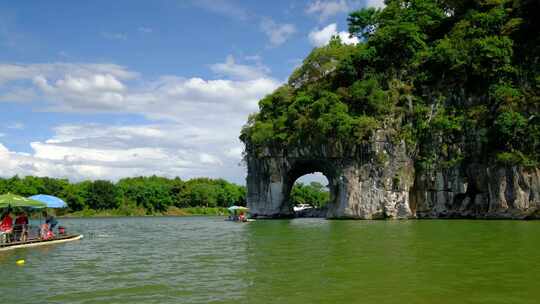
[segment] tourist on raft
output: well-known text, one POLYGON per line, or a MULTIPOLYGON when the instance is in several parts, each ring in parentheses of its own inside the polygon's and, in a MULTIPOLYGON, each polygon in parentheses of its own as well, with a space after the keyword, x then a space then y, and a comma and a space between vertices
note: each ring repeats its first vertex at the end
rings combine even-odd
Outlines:
POLYGON ((45 219, 45 224, 41 225, 40 234, 40 238, 44 240, 48 240, 54 238, 55 236, 53 231, 54 227, 58 224, 58 221, 53 217, 55 216, 50 215, 45 211, 44 210, 42 214, 45 219))
POLYGON ((29 221, 27 216, 25 212, 21 211, 22 212, 19 212, 15 221, 14 229, 14 233, 17 240, 22 241, 26 241, 28 237, 28 227, 29 221))
POLYGON ((49 228, 51 231, 57 226, 58 222, 54 216, 49 214, 48 215, 46 211, 43 211, 43 216, 45 219, 45 223, 49 225, 49 228))
POLYGON ((13 231, 13 220, 10 214, 9 210, 2 215, 2 216, 0 220, 0 233, 1 241, 4 242, 8 242, 10 241, 10 237, 13 231))

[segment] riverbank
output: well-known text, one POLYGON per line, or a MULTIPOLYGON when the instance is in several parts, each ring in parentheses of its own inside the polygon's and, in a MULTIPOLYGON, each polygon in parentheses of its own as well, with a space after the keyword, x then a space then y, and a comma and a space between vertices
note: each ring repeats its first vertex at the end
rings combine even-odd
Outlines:
POLYGON ((101 217, 113 217, 136 216, 222 216, 228 214, 227 209, 222 207, 191 207, 185 208, 169 207, 165 212, 149 212, 143 208, 129 209, 112 209, 100 210, 86 209, 79 211, 71 212, 63 214, 58 214, 58 218, 78 218, 101 217))

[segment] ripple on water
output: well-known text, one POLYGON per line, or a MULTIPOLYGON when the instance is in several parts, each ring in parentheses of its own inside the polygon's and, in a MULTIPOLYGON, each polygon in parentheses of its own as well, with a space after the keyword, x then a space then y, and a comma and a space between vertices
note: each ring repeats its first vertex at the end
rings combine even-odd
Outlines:
POLYGON ((71 229, 87 235, 82 241, 55 246, 19 250, 0 254, 0 268, 10 278, 0 283, 0 291, 6 303, 303 303, 357 302, 382 304, 400 302, 421 303, 537 303, 535 282, 540 280, 539 268, 540 222, 498 221, 331 221, 317 219, 262 221, 245 224, 226 222, 221 218, 162 218, 69 219, 62 222, 71 229), (15 261, 20 258, 27 260, 24 267, 15 267, 15 261))

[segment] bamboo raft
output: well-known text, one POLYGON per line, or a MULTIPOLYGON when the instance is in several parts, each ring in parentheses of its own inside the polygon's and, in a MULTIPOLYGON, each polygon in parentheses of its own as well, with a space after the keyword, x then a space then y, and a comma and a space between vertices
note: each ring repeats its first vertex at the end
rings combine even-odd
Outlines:
POLYGON ((47 240, 35 239, 22 242, 0 243, 0 252, 14 249, 34 247, 48 245, 57 244, 74 241, 82 239, 84 235, 78 234, 74 234, 72 235, 67 235, 56 237, 52 239, 47 240))

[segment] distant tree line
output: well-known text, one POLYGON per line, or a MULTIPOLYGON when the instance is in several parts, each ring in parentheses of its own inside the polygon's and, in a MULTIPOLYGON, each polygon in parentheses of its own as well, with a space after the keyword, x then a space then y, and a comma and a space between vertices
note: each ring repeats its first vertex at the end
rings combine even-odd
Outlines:
MULTIPOLYGON (((159 176, 124 178, 114 183, 106 180, 85 181, 73 183, 66 179, 29 176, 24 177, 14 176, 10 178, 0 178, 0 194, 11 193, 27 197, 38 194, 54 195, 64 200, 68 205, 68 211, 75 212, 83 210, 114 210, 125 211, 118 214, 148 214, 163 213, 171 207, 181 208, 202 207, 212 208, 219 207, 228 207, 232 205, 246 206, 246 188, 222 179, 198 178, 187 180, 183 180, 177 177, 172 179, 159 176), (136 210, 141 212, 131 212, 136 210)), ((292 205, 309 204, 316 207, 324 206, 329 199, 329 193, 323 185, 315 181, 307 185, 300 183, 295 184, 291 192, 291 201, 292 205)))
POLYGON ((23 178, 15 176, 10 178, 0 178, 0 194, 9 192, 27 197, 37 194, 45 194, 57 196, 66 201, 71 211, 78 211, 86 209, 99 210, 135 208, 144 209, 148 214, 166 211, 171 206, 180 208, 195 207, 227 207, 231 205, 245 205, 245 187, 228 182, 222 179, 198 178, 185 181, 179 178, 171 179, 157 176, 126 178, 122 179, 115 183, 106 180, 84 181, 76 183, 70 183, 67 179, 27 176, 23 178))
POLYGON ((317 208, 323 207, 329 202, 330 196, 329 192, 325 186, 318 182, 312 182, 309 184, 305 184, 298 182, 293 187, 291 191, 290 198, 290 203, 293 205, 307 204, 317 208))

